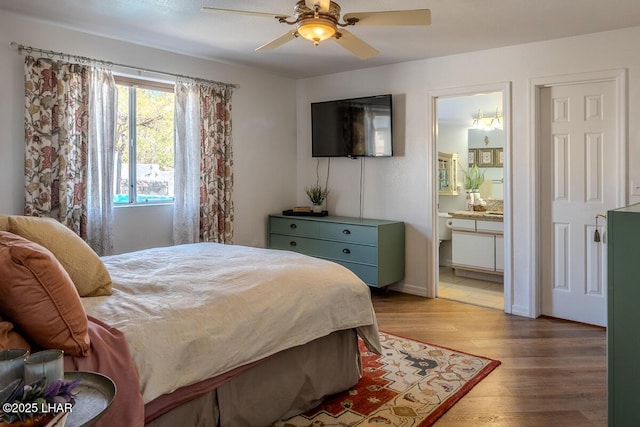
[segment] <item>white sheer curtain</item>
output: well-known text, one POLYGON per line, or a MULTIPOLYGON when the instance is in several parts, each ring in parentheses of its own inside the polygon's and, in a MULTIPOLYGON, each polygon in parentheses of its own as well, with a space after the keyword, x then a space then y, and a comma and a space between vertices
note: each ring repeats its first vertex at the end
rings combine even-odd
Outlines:
POLYGON ((116 139, 117 89, 112 73, 108 69, 93 67, 91 71, 89 102, 88 172, 87 185, 87 242, 95 250, 98 255, 109 255, 113 253, 113 187, 115 143, 116 139))
POLYGON ((200 227, 200 121, 199 86, 193 82, 177 81, 175 88, 175 182, 174 192, 175 196, 173 226, 173 238, 174 244, 194 243, 199 241, 200 227))

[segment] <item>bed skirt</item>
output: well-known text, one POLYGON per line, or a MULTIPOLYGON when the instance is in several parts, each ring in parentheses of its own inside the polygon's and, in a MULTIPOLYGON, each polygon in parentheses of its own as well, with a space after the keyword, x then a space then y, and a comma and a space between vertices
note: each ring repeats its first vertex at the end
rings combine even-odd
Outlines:
POLYGON ((356 330, 345 330, 336 332, 303 345, 285 350, 255 364, 212 390, 205 390, 201 388, 199 393, 192 393, 193 399, 159 416, 158 408, 150 406, 155 402, 148 403, 145 408, 146 427, 165 427, 178 425, 204 427, 237 427, 246 426, 251 427, 268 426, 281 419, 290 417, 310 409, 320 403, 324 397, 348 389, 357 383, 361 375, 361 367, 356 330))

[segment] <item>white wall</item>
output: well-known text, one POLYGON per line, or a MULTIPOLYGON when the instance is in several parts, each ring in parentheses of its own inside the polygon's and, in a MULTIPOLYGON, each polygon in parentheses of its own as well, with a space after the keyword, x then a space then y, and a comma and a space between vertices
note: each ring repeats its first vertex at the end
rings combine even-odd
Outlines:
MULTIPOLYGON (((531 203, 533 167, 532 162, 533 143, 530 139, 529 78, 624 68, 628 69, 629 109, 629 180, 640 181, 640 122, 634 119, 640 115, 640 57, 637 53, 637 42, 640 38, 640 27, 458 55, 298 80, 298 202, 304 202, 303 186, 312 179, 315 164, 310 155, 310 134, 309 103, 313 101, 387 93, 394 94, 394 131, 399 147, 394 158, 365 160, 365 198, 363 216, 406 221, 406 273, 404 282, 396 288, 410 292, 426 294, 432 237, 432 189, 427 186, 434 164, 433 147, 428 146, 430 125, 427 115, 429 93, 457 87, 483 85, 510 81, 512 85, 512 166, 513 284, 512 307, 514 313, 532 315, 531 306, 532 278, 535 267, 531 265, 532 253, 532 213, 535 208, 531 203)), ((330 186, 333 196, 328 208, 333 214, 359 216, 359 164, 351 159, 332 160, 330 186)), ((629 197, 630 202, 640 201, 639 197, 629 197)))
MULTIPOLYGON (((13 41, 21 44, 151 69, 238 84, 233 96, 233 116, 235 234, 234 243, 263 247, 266 243, 266 215, 293 205, 295 201, 296 156, 295 81, 246 68, 194 58, 59 28, 4 12, 0 17, 0 141, 0 214, 20 214, 23 210, 24 143, 23 136, 24 99, 23 86, 23 57, 8 46, 13 41)), ((116 250, 120 252, 154 246, 171 244, 171 211, 165 206, 152 207, 130 207, 118 209, 116 213, 116 250)))

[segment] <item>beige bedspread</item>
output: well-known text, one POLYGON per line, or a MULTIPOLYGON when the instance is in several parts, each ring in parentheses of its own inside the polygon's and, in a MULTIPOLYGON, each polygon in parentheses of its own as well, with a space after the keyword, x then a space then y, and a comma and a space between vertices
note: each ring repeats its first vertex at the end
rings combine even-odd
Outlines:
POLYGON ((139 376, 145 404, 161 395, 263 358, 287 348, 303 344, 337 330, 355 328, 372 350, 380 351, 377 326, 368 287, 349 270, 337 264, 291 252, 209 243, 194 244, 152 249, 102 258, 113 279, 113 296, 82 298, 87 313, 122 331, 129 344, 139 376))

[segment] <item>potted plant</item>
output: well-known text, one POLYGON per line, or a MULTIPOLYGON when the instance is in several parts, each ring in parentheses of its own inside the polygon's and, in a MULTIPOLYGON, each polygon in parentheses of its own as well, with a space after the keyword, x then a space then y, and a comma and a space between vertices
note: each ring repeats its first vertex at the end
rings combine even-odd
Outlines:
POLYGON ((464 177, 464 181, 465 189, 473 191, 474 190, 478 190, 480 186, 484 182, 485 176, 484 178, 485 171, 481 172, 477 165, 474 165, 466 171, 464 169, 462 170, 464 177))
POLYGON ((71 411, 73 406, 76 402, 77 393, 73 390, 80 382, 79 378, 66 382, 60 378, 47 386, 44 377, 30 384, 25 384, 24 379, 16 379, 0 391, 0 401, 2 405, 0 412, 0 427, 37 427, 54 425, 63 427, 65 423, 67 414, 71 411))
POLYGON ((305 188, 305 191, 313 205, 312 209, 314 213, 315 212, 322 212, 322 204, 326 198, 329 192, 329 190, 325 188, 318 184, 305 188))
POLYGON ((479 191, 479 187, 481 186, 485 179, 484 175, 486 171, 481 171, 475 164, 467 170, 461 169, 464 176, 464 185, 466 190, 468 203, 468 209, 473 210, 476 200, 480 198, 479 191))

